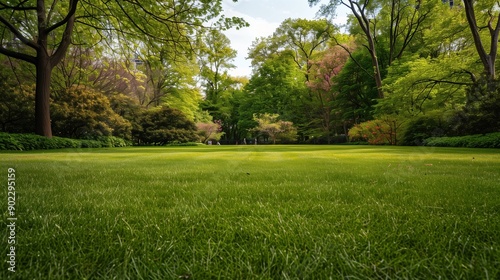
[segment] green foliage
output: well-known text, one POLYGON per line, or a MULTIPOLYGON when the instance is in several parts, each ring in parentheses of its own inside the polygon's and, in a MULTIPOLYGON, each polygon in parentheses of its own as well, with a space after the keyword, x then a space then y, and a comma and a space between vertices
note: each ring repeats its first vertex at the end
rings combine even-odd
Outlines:
POLYGON ((339 93, 334 102, 335 112, 341 116, 341 119, 351 125, 372 119, 373 117, 373 107, 376 103, 377 93, 375 81, 368 72, 361 70, 359 65, 364 68, 369 69, 371 64, 371 59, 367 54, 361 51, 356 51, 352 53, 352 58, 348 59, 342 70, 334 79, 335 83, 334 90, 339 93))
POLYGON ((482 79, 467 89, 467 102, 461 111, 457 112, 452 119, 455 135, 461 135, 485 133, 497 132, 500 131, 500 82, 496 81, 492 83, 488 83, 485 79, 482 79))
POLYGON ((429 138, 424 141, 424 145, 428 146, 445 147, 456 147, 479 148, 500 148, 500 132, 495 133, 475 135, 462 136, 450 137, 433 137, 429 138))
POLYGON ((173 141, 172 143, 166 145, 166 146, 175 147, 182 147, 197 146, 202 145, 202 144, 194 142, 186 142, 182 143, 182 142, 173 141))
POLYGON ((2 84, 3 78, 0 75, 0 131, 15 133, 26 133, 34 131, 34 106, 35 102, 34 89, 34 85, 23 85, 19 87, 10 87, 3 83, 2 84))
POLYGON ((95 137, 95 141, 101 143, 102 147, 123 147, 130 146, 132 145, 131 141, 121 138, 113 136, 100 136, 96 138, 95 137))
POLYGON ((0 150, 24 150, 24 146, 22 144, 19 140, 20 137, 15 134, 10 134, 2 132, 0 132, 0 150))
POLYGON ((164 106, 159 108, 156 108, 144 111, 138 119, 138 124, 140 127, 133 131, 133 135, 136 142, 141 145, 147 144, 152 145, 164 145, 175 141, 180 142, 194 142, 198 140, 198 136, 196 134, 196 126, 193 121, 189 120, 181 111, 168 107, 164 106))
POLYGON ((280 55, 266 61, 263 64, 252 77, 244 90, 245 95, 239 111, 241 128, 250 129, 254 127, 253 115, 267 113, 280 115, 282 119, 290 120, 299 127, 304 126, 309 122, 308 115, 311 110, 307 101, 308 95, 303 73, 295 66, 292 57, 285 55, 280 55))
POLYGON ((224 133, 220 124, 215 122, 200 122, 196 124, 196 125, 198 132, 197 132, 200 138, 200 143, 205 143, 210 140, 219 141, 224 133))
POLYGON ((92 140, 73 139, 58 137, 49 138, 32 134, 11 134, 0 132, 0 150, 18 150, 22 151, 31 150, 46 150, 51 149, 74 148, 90 148, 113 147, 123 147, 132 145, 129 141, 117 137, 109 136, 102 136, 92 140))
POLYGON ((414 57, 408 60, 395 63, 389 68, 389 72, 384 82, 386 85, 384 88, 387 97, 379 101, 377 111, 380 113, 391 113, 402 114, 408 116, 413 116, 435 110, 440 110, 444 112, 448 110, 455 110, 465 103, 465 96, 466 86, 471 84, 471 75, 462 69, 467 65, 470 70, 473 59, 466 56, 466 53, 458 54, 440 57, 435 59, 414 57))
POLYGON ((200 34, 201 39, 198 53, 201 72, 200 75, 203 79, 206 99, 212 102, 216 102, 219 97, 226 89, 225 84, 230 78, 228 74, 228 70, 235 67, 231 62, 237 56, 237 51, 231 48, 231 43, 228 37, 219 30, 214 29, 210 29, 204 34, 200 34))
POLYGON ((265 136, 270 137, 274 144, 276 144, 276 140, 278 140, 282 143, 288 143, 296 141, 297 137, 297 129, 294 127, 292 122, 287 121, 279 120, 280 115, 276 114, 263 113, 265 114, 254 114, 254 121, 257 122, 257 126, 252 130, 265 136))
POLYGON ((335 31, 335 27, 328 20, 324 19, 311 20, 305 19, 294 19, 290 18, 284 20, 271 36, 264 38, 257 38, 253 43, 249 50, 249 58, 252 59, 252 64, 256 70, 262 66, 269 59, 274 59, 278 56, 285 55, 292 59, 297 69, 301 70, 306 79, 309 73, 309 61, 315 58, 316 54, 326 49, 328 44, 327 43, 335 31))
POLYGON ((52 105, 52 125, 56 135, 75 138, 85 138, 101 136, 119 136, 125 138, 130 138, 131 129, 132 125, 126 120, 112 110, 109 100, 101 93, 84 86, 68 88, 64 93, 54 98, 52 105))
POLYGON ((402 137, 398 134, 400 132, 403 122, 399 119, 393 116, 387 115, 375 120, 367 121, 356 125, 351 128, 348 133, 351 142, 367 142, 373 145, 383 145, 387 144, 394 145, 398 144, 398 140, 402 137))
POLYGON ((432 137, 438 137, 446 135, 451 132, 451 124, 450 120, 451 118, 450 114, 446 115, 439 111, 435 111, 425 115, 420 115, 409 120, 404 129, 402 137, 401 145, 415 146, 416 145, 423 145, 425 139, 432 137))

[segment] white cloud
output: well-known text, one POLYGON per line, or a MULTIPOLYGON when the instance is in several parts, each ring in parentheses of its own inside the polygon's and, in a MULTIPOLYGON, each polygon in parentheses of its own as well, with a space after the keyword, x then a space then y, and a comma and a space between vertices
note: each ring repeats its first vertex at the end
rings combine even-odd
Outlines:
POLYGON ((234 16, 244 18, 251 26, 237 30, 233 28, 224 32, 224 33, 231 41, 231 45, 233 49, 237 50, 238 54, 233 63, 238 67, 232 70, 232 76, 250 76, 251 72, 250 61, 245 59, 248 55, 248 50, 256 39, 257 38, 270 36, 275 30, 281 22, 275 22, 259 17, 253 17, 226 6, 224 10, 226 16, 230 17, 234 16))

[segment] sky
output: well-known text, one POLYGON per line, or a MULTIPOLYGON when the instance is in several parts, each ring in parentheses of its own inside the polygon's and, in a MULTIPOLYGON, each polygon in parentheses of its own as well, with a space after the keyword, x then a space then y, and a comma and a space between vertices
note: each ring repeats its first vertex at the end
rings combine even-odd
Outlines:
MULTIPOLYGON (((256 38, 270 36, 283 21, 288 18, 296 18, 315 19, 319 6, 309 7, 308 0, 239 0, 236 3, 231 0, 223 0, 224 15, 227 17, 240 17, 246 20, 250 25, 250 27, 246 27, 239 30, 233 29, 223 32, 231 41, 231 47, 239 52, 233 63, 237 67, 231 70, 230 76, 251 76, 251 61, 245 59, 248 54, 248 49, 256 38)), ((344 23, 346 19, 345 13, 340 10, 336 13, 345 15, 335 17, 334 23, 339 24, 344 23)))

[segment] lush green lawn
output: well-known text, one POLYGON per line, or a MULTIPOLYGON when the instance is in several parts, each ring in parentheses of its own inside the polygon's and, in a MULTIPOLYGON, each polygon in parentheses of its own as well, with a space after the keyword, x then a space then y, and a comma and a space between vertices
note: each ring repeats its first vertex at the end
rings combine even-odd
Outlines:
POLYGON ((0 277, 13 276, 23 279, 325 279, 331 278, 368 279, 404 278, 418 279, 500 279, 500 150, 343 146, 250 146, 231 146, 148 148, 128 148, 0 153, 2 187, 2 267, 0 277), (16 273, 10 273, 6 262, 8 250, 7 170, 10 166, 16 170, 16 273))

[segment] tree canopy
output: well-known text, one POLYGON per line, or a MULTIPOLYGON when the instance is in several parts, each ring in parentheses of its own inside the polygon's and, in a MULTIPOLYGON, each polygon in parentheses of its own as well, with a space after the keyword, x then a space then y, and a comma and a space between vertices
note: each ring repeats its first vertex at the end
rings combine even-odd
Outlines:
POLYGON ((164 143, 176 141, 206 141, 211 138, 224 143, 244 143, 243 139, 258 138, 259 142, 335 143, 351 140, 382 144, 420 144, 425 137, 462 135, 499 131, 500 92, 497 55, 500 32, 499 0, 426 1, 404 0, 307 0, 311 6, 319 8, 317 19, 287 18, 269 36, 256 38, 247 51, 253 73, 248 77, 232 76, 236 52, 224 31, 230 28, 241 28, 247 25, 243 19, 225 17, 221 1, 172 0, 158 1, 90 1, 86 0, 0 1, 0 130, 7 132, 34 132, 49 137, 53 135, 80 138, 113 135, 143 143, 164 143), (340 6, 348 10, 348 20, 342 27, 331 22, 340 6))

